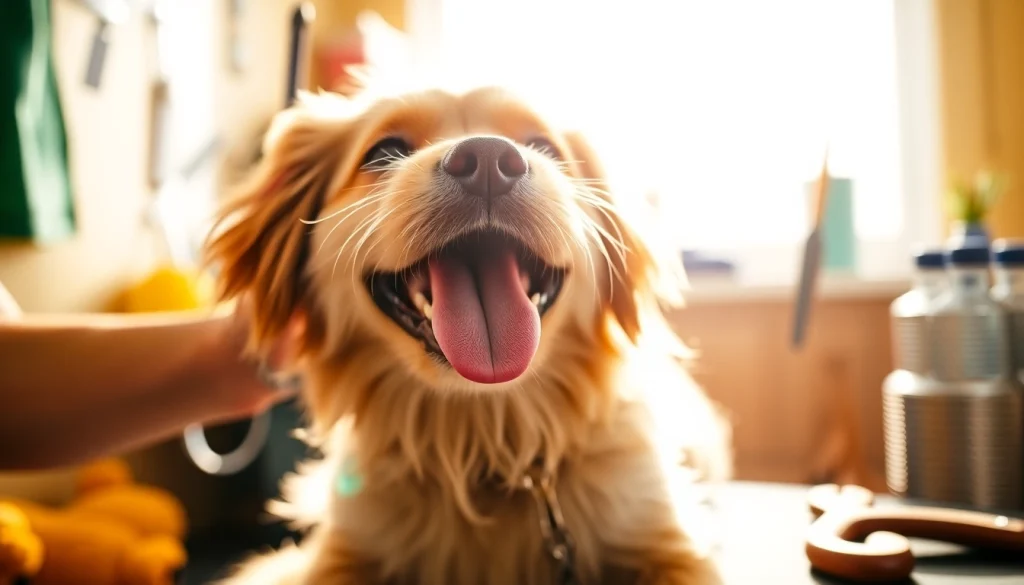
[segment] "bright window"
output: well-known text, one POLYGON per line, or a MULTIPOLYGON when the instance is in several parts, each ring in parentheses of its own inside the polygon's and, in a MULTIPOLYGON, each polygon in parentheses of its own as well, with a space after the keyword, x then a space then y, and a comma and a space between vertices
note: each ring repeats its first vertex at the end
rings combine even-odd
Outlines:
POLYGON ((681 248, 718 252, 730 256, 754 280, 792 279, 808 221, 806 184, 815 178, 827 142, 830 146, 832 173, 854 181, 854 218, 862 276, 899 274, 909 266, 907 255, 913 242, 934 238, 938 227, 935 153, 936 133, 929 3, 925 0, 637 0, 622 2, 583 0, 409 0, 414 42, 419 44, 420 64, 483 73, 514 85, 542 104, 577 118, 622 175, 657 192, 663 218, 681 248))

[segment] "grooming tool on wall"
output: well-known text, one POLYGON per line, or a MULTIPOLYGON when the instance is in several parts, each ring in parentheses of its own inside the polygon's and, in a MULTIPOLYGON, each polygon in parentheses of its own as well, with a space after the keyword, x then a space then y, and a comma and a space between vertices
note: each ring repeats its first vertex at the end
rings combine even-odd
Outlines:
POLYGON ((98 89, 100 85, 110 41, 110 29, 112 25, 122 24, 128 19, 130 12, 130 7, 127 0, 80 0, 78 1, 96 16, 97 21, 88 56, 84 81, 86 85, 94 89, 98 89))
MULTIPOLYGON (((289 56, 287 64, 287 77, 283 107, 287 108, 294 104, 300 90, 307 87, 308 65, 311 61, 312 48, 309 39, 311 28, 316 16, 315 7, 312 2, 300 2, 294 10, 289 21, 289 56)), ((262 157, 263 140, 256 140, 252 155, 248 160, 248 165, 255 165, 262 157)), ((264 136, 268 130, 269 123, 260 130, 260 136, 264 136)))
MULTIPOLYGON (((253 463, 263 450, 267 442, 271 427, 272 412, 268 411, 254 417, 240 445, 228 453, 218 453, 211 448, 202 425, 198 424, 189 425, 183 432, 183 440, 186 452, 194 464, 203 471, 212 475, 230 475, 238 473, 253 463)), ((315 10, 312 2, 302 2, 294 11, 290 24, 290 34, 288 72, 285 107, 292 105, 300 88, 306 85, 302 74, 303 64, 309 62, 308 49, 308 40, 309 32, 315 16, 315 10)), ((270 383, 277 383, 272 374, 261 370, 259 375, 270 383)), ((295 380, 288 380, 284 383, 292 384, 295 380)))
POLYGON ((921 538, 975 548, 1024 554, 1024 520, 995 514, 938 507, 911 506, 873 507, 874 495, 863 487, 827 484, 813 487, 808 496, 809 507, 816 518, 808 529, 806 543, 806 554, 813 568, 836 577, 858 582, 903 582, 911 576, 916 561, 907 538, 921 538))
POLYGON ((309 32, 316 15, 315 7, 312 2, 302 2, 295 10, 291 21, 290 48, 288 67, 288 74, 285 103, 285 107, 291 106, 294 102, 300 89, 307 86, 306 79, 306 66, 310 61, 310 53, 309 32))
POLYGON ((811 230, 805 243, 802 269, 798 286, 794 315, 792 338, 792 347, 799 349, 805 339, 815 287, 821 264, 822 230, 822 221, 826 207, 829 183, 828 158, 828 148, 826 148, 821 170, 812 199, 811 230))

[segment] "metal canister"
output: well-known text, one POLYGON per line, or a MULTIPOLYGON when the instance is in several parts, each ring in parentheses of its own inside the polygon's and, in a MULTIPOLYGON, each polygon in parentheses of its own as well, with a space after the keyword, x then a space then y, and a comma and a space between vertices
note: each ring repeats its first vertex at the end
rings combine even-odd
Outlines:
POLYGON ((1009 379, 953 382, 939 381, 903 370, 891 373, 884 383, 883 397, 887 484, 892 493, 912 499, 996 510, 1023 510, 1024 504, 1024 402, 1019 384, 1009 379))
MULTIPOLYGON (((983 247, 954 249, 946 254, 951 283, 901 343, 918 349, 916 362, 904 358, 883 385, 883 401, 887 480, 892 493, 913 499, 986 509, 1024 510, 1024 395, 1018 377, 1011 375, 1006 310, 989 296, 989 248, 983 247)), ((893 313, 894 332, 903 316, 893 313)))

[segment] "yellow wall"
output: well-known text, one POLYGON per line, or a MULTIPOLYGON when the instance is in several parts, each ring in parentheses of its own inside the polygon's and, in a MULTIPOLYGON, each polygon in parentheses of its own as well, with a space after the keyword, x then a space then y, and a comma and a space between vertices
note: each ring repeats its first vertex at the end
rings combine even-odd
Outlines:
POLYGON ((969 174, 986 167, 1010 174, 1011 188, 992 212, 990 225, 995 237, 1024 237, 1024 2, 1017 0, 936 0, 941 69, 942 111, 945 167, 950 173, 969 174))

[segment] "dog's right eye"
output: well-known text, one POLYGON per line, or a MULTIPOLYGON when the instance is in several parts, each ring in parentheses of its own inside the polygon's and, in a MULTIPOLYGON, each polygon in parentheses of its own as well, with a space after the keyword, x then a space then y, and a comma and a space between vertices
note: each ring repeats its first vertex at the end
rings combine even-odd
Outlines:
POLYGON ((368 150, 365 156, 362 164, 363 168, 371 170, 377 170, 385 168, 394 162, 410 155, 412 151, 411 146, 402 139, 394 137, 390 137, 381 140, 368 150))

